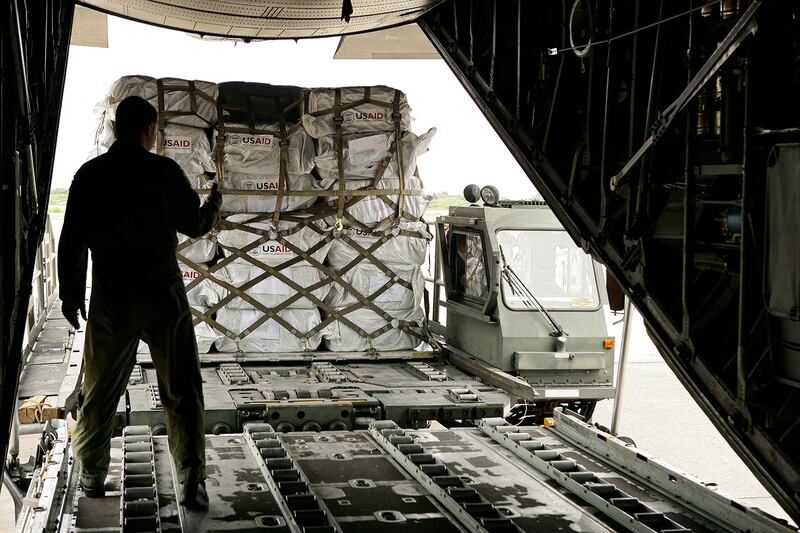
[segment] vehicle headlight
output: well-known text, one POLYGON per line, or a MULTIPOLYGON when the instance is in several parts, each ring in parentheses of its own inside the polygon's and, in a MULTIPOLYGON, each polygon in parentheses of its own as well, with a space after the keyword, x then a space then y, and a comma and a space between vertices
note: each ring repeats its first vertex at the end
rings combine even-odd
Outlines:
POLYGON ((494 206, 498 204, 500 199, 499 191, 495 186, 487 185, 480 190, 480 196, 484 204, 490 206, 494 206))

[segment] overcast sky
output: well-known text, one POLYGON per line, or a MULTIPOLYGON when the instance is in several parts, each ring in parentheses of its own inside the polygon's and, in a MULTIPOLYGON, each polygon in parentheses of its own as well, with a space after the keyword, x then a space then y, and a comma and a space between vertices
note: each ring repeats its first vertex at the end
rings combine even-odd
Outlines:
POLYGON ((504 197, 515 199, 529 198, 535 194, 535 189, 443 60, 333 60, 338 38, 259 42, 247 44, 222 41, 204 41, 180 32, 162 29, 109 16, 109 47, 105 49, 80 46, 71 46, 54 170, 53 187, 68 187, 77 168, 88 158, 93 146, 98 119, 96 110, 112 83, 121 76, 135 74, 213 81, 249 81, 310 87, 321 86, 389 85, 405 92, 413 111, 412 130, 420 134, 435 126, 438 130, 427 154, 419 159, 420 173, 427 191, 460 193, 467 183, 496 185, 504 197))

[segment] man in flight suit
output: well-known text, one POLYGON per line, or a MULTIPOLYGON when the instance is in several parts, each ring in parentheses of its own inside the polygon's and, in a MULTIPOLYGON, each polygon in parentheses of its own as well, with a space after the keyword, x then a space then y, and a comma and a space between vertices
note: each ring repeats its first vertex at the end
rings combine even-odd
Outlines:
POLYGON ((87 270, 87 248, 92 254, 92 286, 84 349, 84 378, 81 390, 77 425, 73 437, 74 449, 81 465, 81 484, 87 497, 102 497, 110 458, 110 445, 117 403, 124 393, 135 361, 139 339, 148 343, 158 379, 161 402, 166 414, 170 451, 181 482, 181 504, 194 509, 208 508, 205 475, 204 402, 196 342, 187 297, 175 254, 178 232, 191 237, 200 237, 216 226, 222 199, 215 185, 203 206, 177 162, 150 152, 156 140, 157 111, 140 97, 128 97, 116 109, 116 140, 107 153, 84 164, 75 175, 70 189, 58 254, 58 268, 63 314, 74 328, 79 329, 78 312, 86 319, 84 302, 87 270))

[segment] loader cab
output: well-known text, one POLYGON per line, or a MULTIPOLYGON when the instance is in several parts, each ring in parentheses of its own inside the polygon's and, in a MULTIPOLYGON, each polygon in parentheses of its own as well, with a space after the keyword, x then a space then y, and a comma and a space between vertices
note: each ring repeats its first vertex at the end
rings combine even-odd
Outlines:
POLYGON ((447 345, 500 370, 525 379, 535 389, 539 403, 573 402, 576 409, 591 412, 597 400, 613 397, 614 339, 608 336, 603 306, 608 303, 601 267, 573 241, 544 202, 528 201, 450 207, 448 215, 436 218, 437 241, 446 298, 444 328, 447 345))

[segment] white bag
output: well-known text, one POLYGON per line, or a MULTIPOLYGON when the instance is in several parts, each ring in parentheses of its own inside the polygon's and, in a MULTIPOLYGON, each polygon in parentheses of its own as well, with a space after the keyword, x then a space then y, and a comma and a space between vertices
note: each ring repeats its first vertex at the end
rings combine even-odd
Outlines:
MULTIPOLYGON (((375 178, 383 161, 392 145, 395 137, 395 133, 371 133, 350 135, 343 138, 342 157, 345 176, 350 179, 362 178, 375 178)), ((428 151, 429 143, 436 132, 436 128, 432 128, 420 137, 409 131, 402 136, 403 168, 405 177, 412 177, 416 170, 418 157, 428 151)), ((338 154, 335 148, 333 135, 319 138, 318 156, 314 159, 321 178, 338 178, 338 154)), ((386 178, 398 178, 400 173, 398 164, 397 146, 382 176, 386 178)))
MULTIPOLYGON (((362 295, 368 298, 390 283, 390 287, 371 300, 378 307, 385 310, 408 310, 421 306, 424 290, 424 280, 420 267, 411 265, 405 266, 396 265, 392 267, 393 275, 389 276, 372 263, 365 259, 343 274, 342 278, 362 295), (411 283, 411 290, 396 282, 391 283, 395 279, 401 279, 411 283)), ((345 308, 360 301, 340 284, 334 282, 327 303, 335 308, 345 308)))
MULTIPOLYGON (((426 258, 428 245, 432 238, 426 223, 402 221, 399 226, 401 231, 414 233, 415 237, 399 234, 391 237, 371 253, 377 260, 391 267, 398 264, 403 265, 423 265, 426 258)), ((342 238, 335 238, 332 242, 327 258, 327 263, 337 268, 342 268, 356 258, 361 256, 358 250, 342 238)), ((381 238, 368 235, 368 231, 347 226, 341 234, 353 240, 355 244, 368 251, 381 238)))
POLYGON ((192 262, 199 263, 203 263, 211 261, 216 256, 217 248, 217 240, 210 234, 196 239, 192 239, 178 232, 178 248, 176 252, 179 260, 183 257, 192 262), (189 240, 189 245, 181 248, 181 245, 189 240))
MULTIPOLYGON (((277 196, 273 194, 268 195, 238 194, 226 190, 222 192, 223 198, 222 210, 227 212, 240 213, 254 213, 275 212, 277 203, 277 196)), ((266 176, 262 174, 250 174, 234 172, 230 172, 225 174, 224 189, 232 189, 254 191, 277 191, 279 187, 279 179, 278 175, 266 176)), ((321 191, 325 188, 319 181, 310 174, 288 175, 288 188, 292 191, 321 191)), ((315 204, 319 196, 305 196, 287 194, 281 197, 281 205, 279 211, 286 212, 304 209, 315 204)))
MULTIPOLYGON (((267 308, 273 308, 297 294, 296 290, 276 276, 269 276, 244 291, 267 308)), ((265 270, 251 264, 244 264, 235 261, 226 265, 218 271, 214 275, 238 288, 259 276, 265 274, 265 270)), ((325 276, 319 269, 308 266, 295 266, 281 269, 280 273, 302 287, 307 288, 321 281, 325 276)), ((253 305, 237 296, 224 304, 227 309, 256 309, 253 305)), ((316 304, 305 297, 301 297, 290 304, 287 309, 310 308, 317 308, 316 304)), ((313 291, 313 295, 321 301, 325 299, 330 289, 330 284, 326 284, 313 291)), ((221 285, 215 284, 217 302, 224 299, 230 292, 221 285)))
MULTIPOLYGON (((95 138, 95 148, 90 154, 91 157, 95 157, 106 153, 116 139, 114 121, 109 118, 109 114, 106 110, 102 110, 100 114, 100 119, 95 138)), ((155 147, 151 151, 155 153, 155 147)))
MULTIPOLYGON (((203 279, 192 288, 187 291, 187 297, 190 305, 199 308, 208 308, 219 302, 219 292, 216 284, 207 278, 203 279)), ((202 277, 201 273, 188 266, 179 262, 179 266, 184 284, 187 285, 196 279, 202 277)))
MULTIPOLYGON (((194 326, 195 335, 197 343, 198 353, 208 353, 212 345, 223 336, 204 321, 202 321, 194 326)), ((138 353, 150 354, 149 346, 145 342, 140 340, 137 350, 138 353)), ((191 306, 195 309, 203 313, 207 310, 201 306, 191 306)))
POLYGON ((148 76, 135 75, 122 77, 113 84, 104 102, 108 118, 113 121, 116 107, 126 97, 134 95, 142 97, 150 103, 159 111, 189 113, 193 114, 166 117, 167 122, 202 128, 215 127, 217 122, 217 112, 216 101, 218 97, 218 84, 202 81, 193 81, 196 91, 201 91, 208 95, 213 101, 206 99, 195 92, 194 99, 195 108, 192 108, 192 95, 189 88, 189 81, 175 78, 162 78, 164 89, 163 99, 164 109, 158 110, 158 91, 156 79, 148 76))
MULTIPOLYGON (((192 184, 193 188, 200 188, 199 184, 206 182, 205 172, 216 173, 216 168, 213 162, 210 144, 205 130, 199 128, 169 123, 165 126, 164 155, 176 161, 192 184)), ((98 145, 96 155, 100 155, 107 152, 116 139, 113 120, 106 119, 102 122, 97 141, 98 145)), ((156 153, 158 146, 154 146, 151 152, 156 153)))
MULTIPOLYGON (((246 253, 258 261, 271 266, 277 266, 297 257, 297 253, 287 246, 276 240, 278 232, 284 232, 295 228, 300 223, 283 220, 279 221, 277 225, 271 220, 250 222, 259 215, 238 214, 227 217, 226 221, 242 224, 248 227, 274 234, 274 238, 251 249, 246 253)), ((228 247, 242 250, 250 244, 262 238, 262 234, 252 233, 243 229, 222 229, 218 235, 218 241, 223 247, 223 252, 227 256, 231 255, 231 251, 224 248, 228 247)), ((302 228, 284 237, 291 245, 303 251, 307 251, 319 243, 325 238, 325 234, 314 230, 304 225, 302 228)), ((326 243, 314 252, 312 257, 319 262, 324 261, 330 247, 330 243, 326 243)), ((309 266, 307 260, 301 260, 291 266, 309 266)), ((323 230, 327 229, 322 221, 317 221, 313 225, 323 230)), ((234 260, 244 264, 246 260, 238 258, 234 260)))
MULTIPOLYGON (((302 339, 286 329, 273 319, 269 319, 256 328, 253 332, 241 338, 238 342, 224 335, 215 345, 220 352, 257 352, 264 353, 287 352, 301 352, 305 350, 314 350, 318 348, 323 334, 319 332, 306 339, 302 339)), ((261 311, 253 310, 241 310, 222 308, 217 312, 217 322, 235 334, 241 333, 264 315, 261 311)), ((302 334, 309 332, 321 322, 320 314, 317 309, 290 309, 281 311, 277 314, 302 334)))
MULTIPOLYGON (((268 176, 280 174, 281 149, 280 144, 280 136, 263 133, 256 134, 244 133, 233 133, 225 132, 223 164, 226 171, 264 175, 268 176)), ((314 164, 315 149, 313 140, 301 126, 286 137, 287 169, 288 174, 307 174, 312 171, 314 164)), ((256 130, 280 132, 278 124, 255 125, 256 130)), ((248 126, 241 124, 224 124, 228 128, 243 128, 248 126)))
MULTIPOLYGON (((324 345, 332 351, 342 352, 375 350, 380 351, 407 350, 415 348, 421 344, 420 338, 395 327, 370 340, 337 320, 330 324, 326 329, 324 345)), ((348 313, 345 317, 368 334, 375 332, 390 323, 369 309, 360 309, 348 313)), ((414 329, 421 333, 421 327, 424 322, 424 314, 421 309, 417 308, 412 310, 396 311, 387 311, 394 319, 412 322, 414 329)))
MULTIPOLYGON (((370 99, 387 104, 363 103, 342 111, 342 130, 344 134, 375 132, 391 132, 396 129, 392 117, 392 107, 396 93, 399 93, 400 126, 402 131, 409 130, 411 121, 411 109, 404 94, 394 89, 383 86, 370 87, 370 99)), ((311 136, 318 139, 327 135, 333 135, 336 131, 333 111, 336 89, 330 88, 310 89, 307 99, 302 120, 306 130, 311 136), (316 112, 322 112, 315 117, 316 112)), ((345 105, 364 99, 366 95, 365 87, 349 87, 339 89, 341 96, 341 104, 345 105)))
POLYGON ((215 173, 216 168, 212 160, 211 147, 205 130, 198 128, 169 123, 165 126, 164 139, 164 150, 163 155, 174 160, 180 165, 187 177, 191 179, 198 176, 203 176, 206 172, 215 173))
MULTIPOLYGON (((368 195, 370 196, 354 196, 347 199, 354 202, 345 210, 357 220, 368 227, 376 227, 388 217, 396 214, 396 209, 392 208, 378 196, 368 195)), ((418 219, 422 217, 432 199, 431 195, 404 195, 403 203, 405 216, 404 220, 409 216, 418 219)), ((378 181, 375 187, 376 190, 400 190, 399 178, 385 178, 378 181)), ((352 190, 372 187, 372 181, 350 179, 345 181, 345 189, 352 190)), ((419 178, 405 178, 405 189, 411 191, 423 191, 422 182, 419 178)), ((398 195, 386 195, 384 196, 395 204, 398 200, 398 195)), ((334 197, 330 197, 329 205, 336 206, 337 202, 334 197)), ((344 225, 353 225, 346 217, 344 221, 344 225)), ((333 225, 333 219, 329 217, 328 223, 333 225)), ((336 189, 339 184, 333 184, 332 189, 336 189)), ((388 225, 382 223, 381 227, 385 229, 388 225)))

